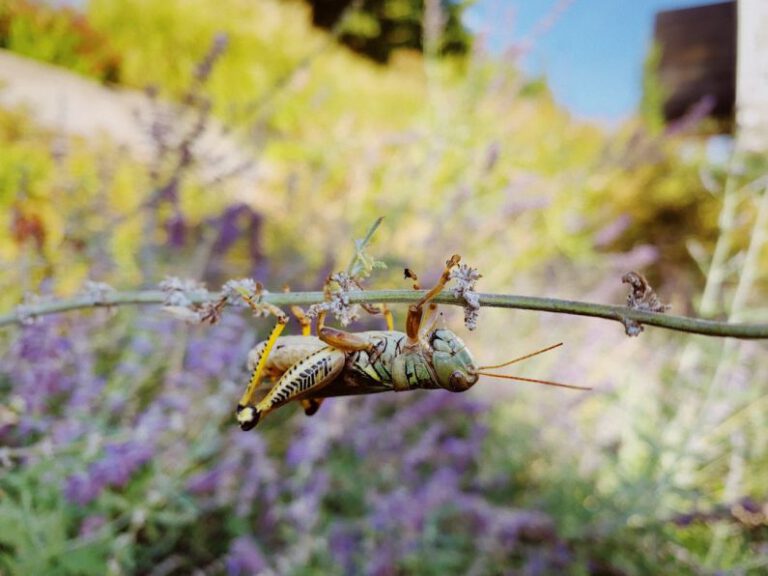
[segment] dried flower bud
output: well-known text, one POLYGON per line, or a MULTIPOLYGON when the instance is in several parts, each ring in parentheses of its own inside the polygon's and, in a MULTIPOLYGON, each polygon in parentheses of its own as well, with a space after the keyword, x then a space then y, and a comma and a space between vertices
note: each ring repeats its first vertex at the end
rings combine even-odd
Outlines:
POLYGON ((168 277, 159 284, 160 289, 165 293, 164 305, 169 306, 191 306, 194 298, 195 299, 209 295, 203 284, 190 279, 181 279, 177 277, 168 277))
POLYGON ((33 325, 38 322, 38 317, 35 313, 34 309, 36 305, 44 301, 44 298, 37 294, 30 292, 26 292, 23 297, 22 303, 15 308, 16 321, 23 326, 28 326, 33 325))
POLYGON ((329 311, 331 307, 330 302, 323 302, 310 305, 305 313, 306 317, 310 319, 314 319, 318 317, 321 313, 329 311))
POLYGON ((470 330, 476 329, 480 306, 480 301, 479 296, 475 291, 475 286, 478 279, 482 277, 478 270, 465 264, 462 264, 457 267, 452 269, 450 273, 450 278, 456 282, 453 291, 454 296, 462 298, 465 302, 464 311, 464 319, 466 327, 470 330))
POLYGON ((82 294, 92 299, 95 304, 102 304, 106 303, 108 296, 116 292, 113 287, 106 283, 87 280, 83 286, 82 294))
POLYGON ((663 313, 670 309, 669 305, 662 304, 658 297, 644 276, 636 272, 632 271, 622 276, 622 282, 630 285, 631 291, 627 298, 627 306, 631 309, 663 313))
POLYGON ((23 305, 18 305, 15 309, 16 319, 19 324, 23 326, 29 326, 35 324, 37 321, 37 317, 32 311, 31 306, 22 304, 23 305))
MULTIPOLYGON (((670 309, 669 305, 662 304, 658 297, 644 276, 636 272, 632 271, 622 276, 622 282, 630 285, 631 290, 627 298, 627 305, 630 309, 661 313, 663 313, 670 309)), ((622 318, 627 336, 634 337, 638 336, 644 329, 642 325, 637 321, 629 318, 622 318)))
POLYGON ((239 307, 247 307, 248 305, 244 297, 246 295, 257 302, 262 295, 268 293, 261 285, 250 278, 243 278, 245 279, 230 280, 223 285, 222 290, 223 297, 225 297, 228 305, 239 307))
POLYGON ((343 272, 338 272, 329 276, 326 286, 327 301, 313 305, 309 307, 306 314, 307 318, 313 319, 322 313, 332 313, 342 326, 346 326, 359 318, 359 305, 350 305, 349 298, 349 293, 363 290, 356 279, 343 272), (335 283, 339 289, 332 291, 327 286, 332 283, 335 283))

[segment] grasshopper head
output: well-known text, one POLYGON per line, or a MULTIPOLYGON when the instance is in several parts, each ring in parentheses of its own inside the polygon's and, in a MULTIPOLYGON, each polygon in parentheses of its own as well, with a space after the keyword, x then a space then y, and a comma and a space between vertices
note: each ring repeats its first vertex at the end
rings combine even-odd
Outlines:
POLYGON ((471 355, 463 341, 454 333, 446 329, 436 329, 429 336, 429 344, 432 351, 432 363, 440 386, 450 391, 461 392, 468 389, 478 381, 477 368, 471 355))
POLYGON ((261 414, 255 406, 245 406, 238 404, 236 412, 236 417, 239 424, 243 431, 248 431, 254 428, 258 424, 261 414))

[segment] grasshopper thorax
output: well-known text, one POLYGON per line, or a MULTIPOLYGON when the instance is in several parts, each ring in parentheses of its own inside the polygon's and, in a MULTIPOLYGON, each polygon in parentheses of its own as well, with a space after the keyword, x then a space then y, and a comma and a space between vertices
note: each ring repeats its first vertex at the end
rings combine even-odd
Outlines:
POLYGON ((465 344, 456 334, 449 330, 440 328, 435 330, 429 334, 428 341, 432 357, 432 364, 439 386, 451 391, 460 392, 467 390, 478 381, 477 368, 471 355, 465 344))

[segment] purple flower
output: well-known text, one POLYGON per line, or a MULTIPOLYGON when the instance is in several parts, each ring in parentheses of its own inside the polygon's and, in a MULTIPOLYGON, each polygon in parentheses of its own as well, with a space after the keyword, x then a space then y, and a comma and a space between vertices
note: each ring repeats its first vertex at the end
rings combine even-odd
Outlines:
POLYGON ((248 333, 246 321, 241 316, 234 314, 226 314, 218 324, 195 333, 190 340, 187 350, 185 362, 185 376, 193 376, 202 381, 212 378, 218 380, 239 377, 243 370, 243 359, 247 352, 246 349, 253 339, 248 333))
POLYGON ((360 530, 348 523, 337 522, 332 524, 329 530, 329 550, 332 558, 342 569, 345 574, 351 574, 355 572, 355 560, 363 540, 360 530))
POLYGON ((107 520, 104 516, 92 515, 93 516, 88 516, 81 522, 79 533, 80 537, 86 538, 92 536, 106 524, 107 520))
POLYGON ((202 83, 206 81, 210 75, 216 63, 226 49, 229 43, 229 38, 226 33, 220 32, 215 35, 210 48, 201 61, 197 65, 195 72, 195 78, 198 82, 202 83))
POLYGON ((153 454, 151 447, 145 444, 131 441, 119 444, 109 444, 105 449, 105 454, 98 460, 90 465, 87 472, 74 474, 67 479, 64 490, 65 497, 71 502, 81 505, 85 505, 96 499, 106 487, 121 488, 128 484, 135 472, 150 460, 153 454))
POLYGON ((628 228, 632 221, 631 215, 625 214, 621 214, 619 217, 613 220, 601 228, 595 233, 593 242, 596 247, 601 248, 605 248, 617 239, 628 228))
POLYGON ((184 246, 187 234, 187 225, 182 213, 178 210, 166 220, 165 225, 168 241, 168 245, 173 248, 180 248, 184 246))
POLYGON ((104 488, 86 473, 79 473, 69 477, 66 481, 64 489, 65 498, 72 503, 80 505, 85 505, 96 499, 104 488))
POLYGON ((372 555, 368 561, 366 573, 369 576, 395 576, 400 573, 397 566, 399 556, 393 549, 392 545, 386 542, 382 542, 376 546, 372 555))
POLYGON ((7 358, 3 363, 2 371, 8 375, 14 386, 14 391, 24 400, 27 412, 39 415, 52 405, 54 399, 59 398, 73 389, 76 381, 74 375, 79 362, 85 363, 86 359, 77 357, 69 339, 65 336, 59 319, 45 318, 32 325, 22 327, 18 339, 12 344, 7 358))
POLYGON ((187 482, 186 486, 187 490, 194 494, 200 495, 205 494, 211 494, 215 492, 218 487, 225 472, 220 466, 216 468, 205 470, 191 477, 187 482))
POLYGON ((119 444, 113 444, 107 445, 103 458, 92 464, 89 470, 91 475, 106 486, 123 488, 129 481, 135 472, 152 458, 153 452, 149 445, 132 441, 119 444))
POLYGON ((268 570, 269 566, 257 543, 251 537, 243 536, 233 541, 230 547, 226 563, 228 576, 255 576, 268 570))

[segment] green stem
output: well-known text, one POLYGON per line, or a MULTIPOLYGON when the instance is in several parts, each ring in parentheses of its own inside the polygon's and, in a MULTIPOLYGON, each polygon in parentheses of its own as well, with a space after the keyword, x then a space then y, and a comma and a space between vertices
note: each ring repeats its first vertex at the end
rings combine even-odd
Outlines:
POLYGON ((361 256, 361 252, 363 252, 369 243, 372 237, 384 219, 383 217, 378 217, 369 229, 366 235, 362 240, 359 245, 356 245, 355 253, 352 258, 347 268, 347 274, 351 276, 353 273, 355 265, 361 256))
MULTIPOLYGON (((720 337, 730 337, 744 339, 768 339, 768 324, 729 323, 636 310, 621 306, 598 304, 549 298, 479 293, 481 306, 486 307, 520 309, 602 318, 622 322, 633 320, 643 324, 683 332, 720 337)), ((87 296, 47 301, 23 306, 8 314, 0 315, 0 327, 22 323, 26 319, 81 309, 130 305, 162 305, 166 296, 162 291, 152 290, 146 291, 108 293, 97 299, 87 296)), ((348 293, 350 303, 416 303, 427 291, 401 290, 374 290, 348 293)), ((278 306, 305 305, 322 302, 324 298, 323 292, 308 292, 269 293, 262 296, 262 301, 278 306)), ((441 304, 464 306, 464 300, 447 292, 436 297, 435 302, 441 304)), ((218 299, 220 294, 211 293, 207 296, 201 296, 190 298, 195 304, 218 299)))

